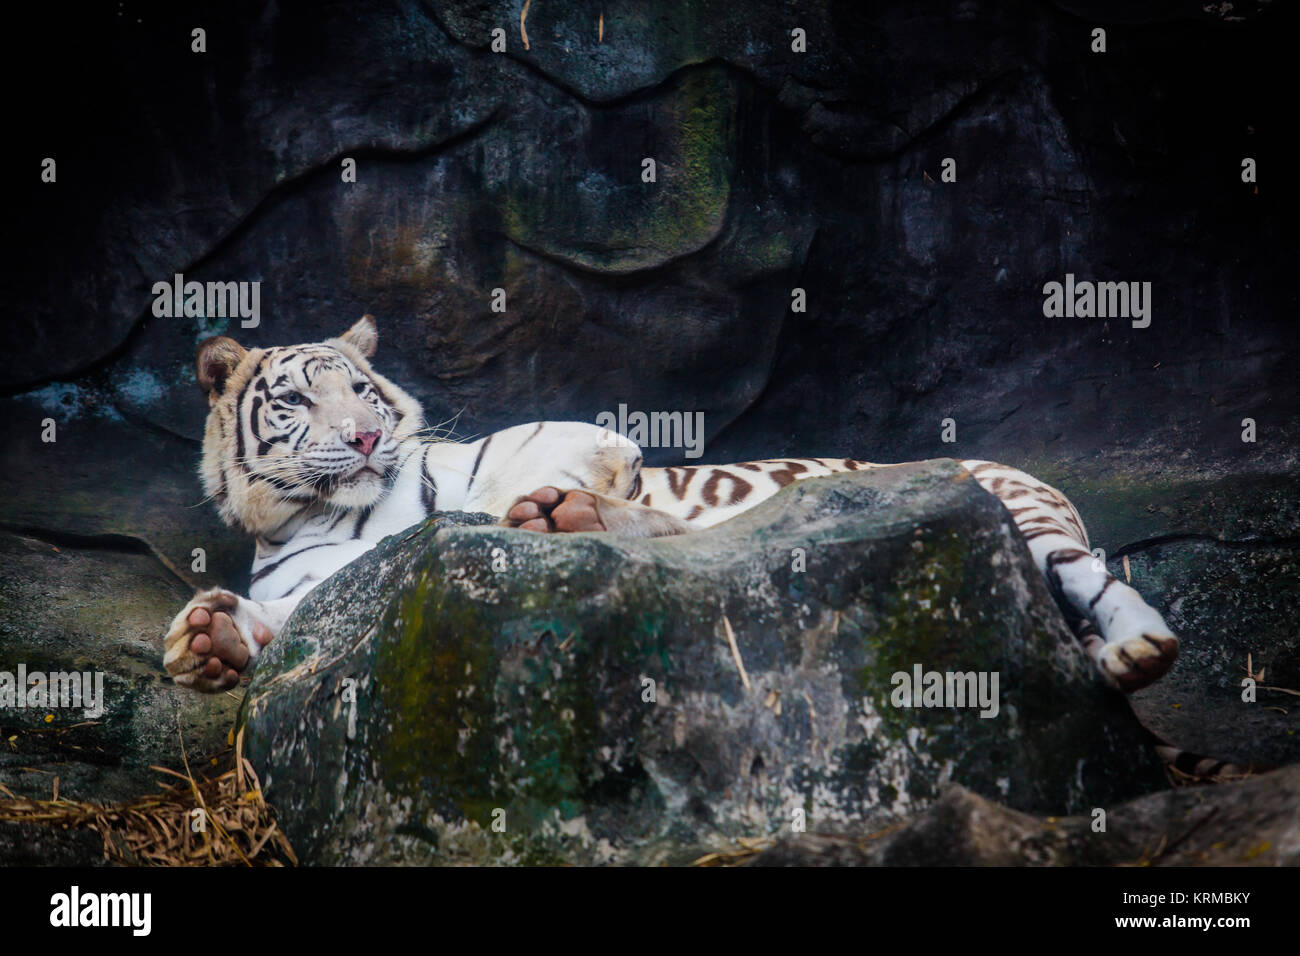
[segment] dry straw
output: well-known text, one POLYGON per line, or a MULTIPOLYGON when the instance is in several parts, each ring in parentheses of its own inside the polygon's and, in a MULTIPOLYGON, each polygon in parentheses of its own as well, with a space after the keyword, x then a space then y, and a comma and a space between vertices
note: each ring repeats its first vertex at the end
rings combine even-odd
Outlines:
POLYGON ((159 782, 160 791, 122 804, 102 805, 58 797, 56 789, 53 800, 25 799, 0 800, 0 821, 34 824, 63 829, 79 828, 93 830, 102 837, 104 858, 116 864, 144 866, 268 866, 297 865, 297 859, 262 795, 261 785, 249 761, 242 756, 243 732, 235 739, 233 768, 216 776, 196 778, 191 771, 181 742, 185 774, 157 766, 150 767, 177 782, 159 782), (205 826, 195 827, 194 820, 203 819, 205 826))

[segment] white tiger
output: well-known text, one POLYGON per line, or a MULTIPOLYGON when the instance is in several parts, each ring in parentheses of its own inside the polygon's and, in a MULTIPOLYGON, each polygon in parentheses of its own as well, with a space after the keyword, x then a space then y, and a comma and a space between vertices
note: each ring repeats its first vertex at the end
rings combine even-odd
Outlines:
MULTIPOLYGON (((206 340, 197 351, 197 376, 210 401, 201 468, 203 485, 227 522, 256 536, 256 550, 247 598, 219 588, 201 592, 175 617, 165 638, 164 666, 179 684, 210 692, 232 687, 309 590, 388 536, 419 522, 436 509, 487 512, 511 526, 539 532, 608 531, 645 537, 683 533, 720 523, 766 499, 793 481, 845 471, 891 467, 846 459, 778 459, 719 466, 644 468, 638 447, 607 429, 578 422, 536 422, 505 429, 472 443, 424 442, 422 412, 416 401, 369 366, 378 338, 374 319, 366 315, 342 336, 319 343, 247 350, 226 336, 206 340)), ((1002 501, 1028 541, 1032 556, 1081 640, 1109 683, 1128 691, 1147 685, 1167 671, 1178 655, 1178 639, 1137 592, 1094 563, 1081 518, 1065 496, 1021 471, 984 461, 961 461, 979 484, 1002 501)))

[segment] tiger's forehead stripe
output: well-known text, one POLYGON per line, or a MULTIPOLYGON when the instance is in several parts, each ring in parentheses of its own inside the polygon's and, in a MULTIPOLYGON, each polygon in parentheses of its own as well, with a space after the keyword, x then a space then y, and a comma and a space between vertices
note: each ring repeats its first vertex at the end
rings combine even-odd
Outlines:
POLYGON ((302 380, 309 387, 322 372, 332 370, 350 374, 359 374, 360 370, 343 354, 332 348, 320 346, 301 346, 297 347, 278 347, 268 350, 270 365, 266 373, 276 372, 280 373, 269 388, 275 389, 292 384, 296 375, 301 375, 302 380))

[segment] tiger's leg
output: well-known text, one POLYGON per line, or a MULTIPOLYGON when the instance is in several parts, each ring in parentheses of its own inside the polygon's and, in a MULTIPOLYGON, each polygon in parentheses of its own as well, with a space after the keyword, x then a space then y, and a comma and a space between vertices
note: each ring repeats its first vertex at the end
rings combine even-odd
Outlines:
POLYGON ((547 485, 521 498, 508 511, 502 524, 531 531, 568 533, 605 531, 639 537, 657 537, 683 533, 693 530, 686 522, 660 511, 630 501, 580 489, 564 490, 547 485))
POLYGON ((1002 501, 1026 539, 1033 558, 1085 648, 1110 683, 1126 692, 1143 688, 1164 674, 1177 658, 1180 643, 1156 610, 1148 605, 1137 591, 1117 579, 1091 554, 1083 522, 1071 503, 1057 490, 1018 470, 986 461, 962 461, 981 486, 1002 501))

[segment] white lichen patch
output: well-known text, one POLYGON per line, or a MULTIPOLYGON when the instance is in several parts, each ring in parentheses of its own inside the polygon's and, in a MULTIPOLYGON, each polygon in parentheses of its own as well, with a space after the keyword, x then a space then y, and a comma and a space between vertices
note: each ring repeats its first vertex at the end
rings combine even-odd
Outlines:
POLYGON ((455 564, 443 569, 442 579, 458 590, 471 601, 489 604, 498 604, 502 598, 498 589, 499 583, 492 571, 483 572, 471 569, 462 564, 455 564))

